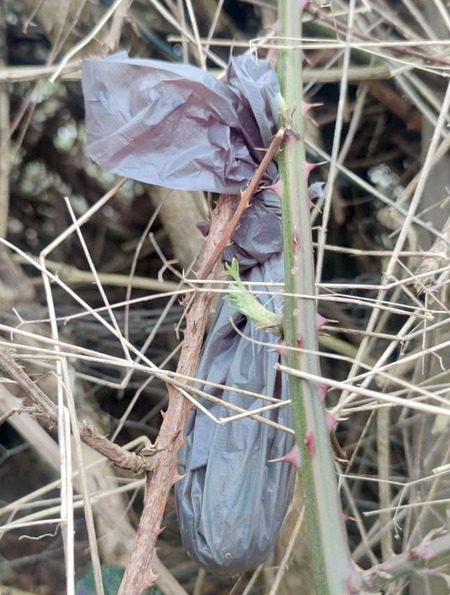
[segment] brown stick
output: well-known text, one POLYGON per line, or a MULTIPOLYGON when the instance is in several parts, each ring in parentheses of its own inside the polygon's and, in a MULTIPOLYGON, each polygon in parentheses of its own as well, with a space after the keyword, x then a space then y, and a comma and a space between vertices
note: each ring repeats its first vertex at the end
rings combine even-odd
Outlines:
MULTIPOLYGON (((150 451, 149 456, 129 452, 100 434, 96 427, 83 422, 79 424, 80 439, 106 457, 117 466, 140 474, 153 468, 153 460, 150 451)), ((33 402, 36 408, 36 413, 48 428, 54 428, 57 424, 57 407, 51 400, 14 360, 10 353, 4 349, 0 349, 0 368, 19 384, 33 402)))
MULTIPOLYGON (((178 460, 178 453, 184 441, 183 430, 191 404, 175 387, 168 385, 169 403, 156 444, 158 452, 155 456, 155 470, 147 474, 146 489, 143 511, 138 529, 136 542, 118 595, 135 595, 154 584, 156 578, 151 569, 152 555, 158 536, 161 531, 161 522, 167 499, 172 485, 179 479, 177 470, 178 460)), ((208 313, 213 295, 213 292, 199 292, 194 295, 187 313, 185 337, 177 371, 191 377, 195 375, 207 322, 208 313)), ((213 262, 211 273, 214 279, 220 275, 221 265, 218 256, 214 261, 214 255, 218 255, 218 247, 230 227, 237 204, 237 197, 222 194, 213 213, 210 230, 207 239, 204 259, 204 263, 213 262)))

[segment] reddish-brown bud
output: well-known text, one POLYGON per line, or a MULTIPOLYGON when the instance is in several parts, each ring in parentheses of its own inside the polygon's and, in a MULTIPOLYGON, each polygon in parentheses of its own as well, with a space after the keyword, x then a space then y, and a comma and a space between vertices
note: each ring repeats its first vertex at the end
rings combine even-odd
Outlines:
POLYGON ((319 313, 316 313, 316 328, 319 329, 323 326, 329 322, 330 321, 319 313))
POLYGON ((315 440, 314 435, 311 430, 306 431, 305 443, 308 451, 311 458, 313 458, 315 454, 315 440))
POLYGON ((278 181, 271 185, 267 186, 261 189, 270 189, 275 192, 276 195, 280 198, 281 198, 283 190, 282 189, 282 183, 280 179, 278 181))

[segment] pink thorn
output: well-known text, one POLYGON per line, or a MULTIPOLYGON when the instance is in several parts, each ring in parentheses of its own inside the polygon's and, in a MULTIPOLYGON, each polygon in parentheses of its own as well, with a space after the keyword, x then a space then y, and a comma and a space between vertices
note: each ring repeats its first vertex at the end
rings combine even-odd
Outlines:
POLYGON ((311 0, 299 0, 299 5, 300 11, 303 11, 307 6, 309 4, 311 0))
POLYGON ((324 402, 326 398, 327 392, 329 391, 330 387, 324 384, 320 383, 319 383, 318 387, 319 397, 322 403, 323 402, 324 402))
POLYGON ((305 161, 305 173, 308 178, 310 174, 310 173, 318 167, 327 163, 326 161, 322 162, 315 162, 313 163, 305 161))
POLYGON ((327 410, 326 415, 327 427, 330 432, 336 427, 338 423, 338 419, 331 414, 327 410))
POLYGON ((304 103, 303 101, 303 108, 302 106, 303 116, 307 119, 311 119, 310 111, 315 107, 318 107, 323 105, 323 103, 310 103, 305 101, 304 103))
POLYGON ((282 357, 286 357, 286 351, 285 347, 286 345, 286 341, 283 339, 278 345, 274 347, 273 351, 277 353, 282 357))
POLYGON ((273 459, 268 461, 269 463, 280 462, 287 462, 293 465, 296 469, 300 469, 300 456, 298 447, 295 445, 288 454, 282 457, 277 459, 273 459))
POLYGON ((173 483, 175 484, 176 483, 184 479, 186 475, 187 474, 180 475, 177 471, 174 475, 173 483))
POLYGON ((309 430, 306 432, 305 443, 309 453, 310 457, 313 458, 315 454, 315 439, 313 433, 309 430))
POLYGON ((330 321, 319 313, 316 313, 316 328, 319 329, 323 326, 329 322, 330 321))
POLYGON ((210 226, 210 222, 206 221, 201 222, 197 223, 197 229, 200 231, 203 236, 204 237, 205 237, 209 234, 210 226))
POLYGON ((271 26, 271 28, 275 34, 278 34, 280 31, 280 24, 279 20, 276 20, 271 26))
POLYGON ((282 183, 280 179, 278 181, 273 184, 268 186, 264 186, 264 187, 260 189, 270 189, 275 192, 276 195, 280 198, 281 198, 283 192, 282 183))

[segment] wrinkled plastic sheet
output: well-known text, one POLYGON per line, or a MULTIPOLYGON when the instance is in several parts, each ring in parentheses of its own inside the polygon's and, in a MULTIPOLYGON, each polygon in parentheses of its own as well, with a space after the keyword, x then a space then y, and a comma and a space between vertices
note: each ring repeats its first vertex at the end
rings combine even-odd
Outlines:
MULTIPOLYGON (((278 119, 278 81, 269 63, 246 56, 231 58, 225 83, 192 66, 129 58, 123 52, 102 60, 84 61, 82 82, 85 97, 88 152, 95 161, 112 172, 144 182, 179 189, 238 194, 248 183, 276 131, 278 119)), ((284 455, 293 447, 293 436, 248 417, 220 426, 197 408, 190 413, 185 431, 186 441, 181 453, 180 472, 184 477, 175 487, 179 524, 184 547, 192 557, 205 567, 233 573, 256 567, 267 558, 276 540, 291 497, 294 471, 288 464, 267 462, 284 455)), ((280 356, 262 343, 276 342, 276 338, 256 329, 253 324, 222 301, 204 346, 197 376, 201 390, 249 411, 267 405, 267 401, 232 390, 241 389, 284 400, 289 398, 287 380, 273 369, 280 356), (201 380, 222 384, 231 388, 224 390, 202 384, 201 380)), ((281 300, 267 284, 283 281, 282 241, 279 198, 267 188, 257 194, 233 237, 233 244, 224 253, 224 261, 238 258, 243 280, 262 282, 260 300, 273 312, 282 308, 281 300)), ((292 428, 291 408, 284 406, 260 414, 268 419, 292 428)), ((232 411, 201 398, 202 405, 218 418, 234 415, 232 411)), ((264 181, 268 186, 277 180, 277 167, 272 163, 264 181)))
MULTIPOLYGON (((293 447, 293 436, 248 417, 225 425, 218 425, 198 409, 191 412, 186 431, 186 440, 180 473, 186 473, 186 477, 175 486, 180 525, 184 544, 188 552, 204 566, 220 571, 239 572, 256 567, 268 557, 277 537, 291 497, 293 470, 288 464, 267 462, 272 459, 284 456, 293 447)), ((275 372, 274 365, 280 358, 277 353, 257 342, 276 342, 275 337, 256 330, 255 326, 224 302, 221 306, 205 345, 197 377, 216 383, 281 399, 288 399, 288 378, 275 372), (242 334, 243 338, 235 333, 236 326, 242 334)), ((264 262, 251 268, 243 278, 248 281, 264 283, 283 281, 283 262, 277 253, 264 262)), ((202 390, 232 404, 248 410, 254 410, 269 405, 267 401, 230 390, 225 391, 198 384, 202 390)), ((291 407, 282 407, 259 415, 288 427, 292 426, 291 407)), ((260 297, 268 309, 275 311, 281 307, 280 299, 273 299, 273 288, 262 286, 257 289, 268 293, 260 297)), ((236 413, 206 400, 200 400, 217 418, 226 418, 236 413)))
MULTIPOLYGON (((270 135, 275 133, 277 120, 275 87, 277 83, 275 73, 263 62, 256 63, 251 59, 230 59, 229 79, 234 83, 232 87, 196 67, 153 60, 131 59, 123 52, 102 60, 87 60, 83 62, 82 83, 86 109, 87 143, 88 152, 95 162, 111 172, 143 182, 176 189, 209 191, 223 193, 239 193, 252 177, 256 164, 263 156, 261 148, 268 145, 270 135), (258 115, 254 117, 253 105, 258 115)), ((276 175, 276 168, 273 164, 271 171, 272 176, 276 175)))

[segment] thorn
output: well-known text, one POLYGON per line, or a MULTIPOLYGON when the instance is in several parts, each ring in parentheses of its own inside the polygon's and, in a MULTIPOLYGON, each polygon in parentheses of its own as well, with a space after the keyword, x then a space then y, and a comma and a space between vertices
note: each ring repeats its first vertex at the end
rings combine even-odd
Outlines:
POLYGON ((150 588, 155 584, 158 579, 160 575, 156 575, 150 570, 149 569, 146 573, 145 578, 145 588, 150 588))
POLYGON ((302 110, 304 118, 307 119, 312 120, 311 116, 309 112, 314 108, 316 107, 323 106, 324 104, 320 102, 314 103, 309 103, 305 101, 303 103, 302 110))
POLYGON ((160 527, 160 528, 155 530, 155 534, 159 536, 165 529, 165 527, 160 527))
POLYGON ((310 174, 310 173, 316 169, 318 167, 323 165, 327 163, 326 161, 320 162, 311 162, 305 161, 305 173, 308 179, 310 174))
POLYGON ((281 340, 278 345, 274 347, 272 351, 278 353, 282 358, 286 357, 286 352, 285 345, 286 347, 286 342, 283 338, 282 342, 281 340))
POLYGON ((176 471, 174 475, 173 484, 174 484, 182 480, 186 477, 186 474, 181 475, 177 472, 176 471))
POLYGON ((297 469, 301 468, 300 467, 300 458, 298 446, 294 444, 294 447, 290 450, 288 454, 280 458, 269 460, 268 463, 282 462, 286 462, 292 465, 297 469))
POLYGON ((263 190, 269 189, 273 191, 279 197, 277 198, 281 198, 282 194, 282 183, 280 179, 272 185, 260 187, 262 191, 263 190))
POLYGON ((327 427, 330 432, 337 426, 339 420, 329 412, 327 410, 326 412, 326 417, 327 427))
POLYGON ((315 454, 315 439, 313 434, 311 430, 306 431, 305 443, 308 451, 311 458, 313 458, 315 454))
POLYGON ((330 389, 331 388, 327 385, 322 383, 319 383, 318 388, 319 397, 322 403, 323 402, 324 402, 327 394, 330 389))

